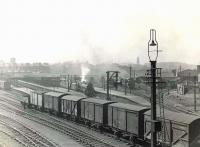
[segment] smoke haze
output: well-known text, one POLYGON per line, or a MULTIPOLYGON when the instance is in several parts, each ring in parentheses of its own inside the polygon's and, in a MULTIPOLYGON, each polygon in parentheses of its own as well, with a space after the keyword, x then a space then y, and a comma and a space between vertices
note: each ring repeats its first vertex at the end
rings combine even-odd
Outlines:
POLYGON ((149 1, 142 0, 138 1, 134 0, 87 0, 83 1, 79 0, 72 1, 58 0, 60 1, 48 0, 37 0, 33 1, 29 0, 9 0, 0 2, 0 48, 1 52, 0 56, 0 60, 8 61, 11 57, 15 57, 18 62, 60 62, 73 60, 74 61, 88 61, 94 64, 105 62, 135 62, 138 55, 140 58, 140 62, 144 63, 148 62, 147 53, 147 43, 149 39, 149 31, 152 27, 157 30, 157 40, 159 44, 159 49, 164 51, 159 54, 158 61, 162 62, 167 61, 176 61, 196 64, 200 63, 199 55, 200 21, 199 1, 192 0, 188 1, 180 0, 175 0, 161 1, 157 0, 149 1))

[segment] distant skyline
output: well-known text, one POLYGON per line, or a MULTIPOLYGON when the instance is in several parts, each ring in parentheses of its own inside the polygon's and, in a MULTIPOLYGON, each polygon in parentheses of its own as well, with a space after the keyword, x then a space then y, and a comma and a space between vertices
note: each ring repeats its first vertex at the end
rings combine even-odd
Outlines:
POLYGON ((138 56, 141 64, 148 63, 147 50, 147 43, 149 39, 149 31, 152 27, 157 30, 157 40, 159 44, 159 49, 163 51, 159 55, 158 62, 182 62, 192 64, 200 64, 200 28, 200 11, 199 7, 200 3, 198 0, 170 0, 166 1, 154 0, 149 1, 143 0, 79 0, 8 0, 0 2, 0 59, 9 62, 11 57, 15 57, 18 63, 24 62, 48 62, 52 63, 57 62, 72 61, 88 61, 94 64, 104 62, 130 62, 135 63, 138 56))

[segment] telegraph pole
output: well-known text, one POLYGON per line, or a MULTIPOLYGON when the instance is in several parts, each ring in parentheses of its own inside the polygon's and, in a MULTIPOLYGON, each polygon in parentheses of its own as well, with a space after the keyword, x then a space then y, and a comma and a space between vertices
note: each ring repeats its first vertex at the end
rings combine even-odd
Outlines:
POLYGON ((109 72, 107 70, 106 74, 107 72, 107 86, 106 84, 107 88, 107 100, 110 100, 109 93, 109 72))
POLYGON ((69 80, 70 82, 70 77, 68 73, 68 93, 70 90, 70 83, 69 80))
POLYGON ((117 86, 118 82, 117 84, 118 80, 117 82, 118 78, 119 71, 108 71, 106 72, 107 76, 107 86, 106 84, 107 88, 107 100, 110 100, 109 92, 110 88, 109 90, 110 79, 115 75, 116 76, 115 80, 117 81, 115 81, 117 86), (109 74, 112 73, 111 75, 109 74))
POLYGON ((133 92, 134 94, 135 87, 136 75, 135 68, 134 70, 134 78, 133 79, 134 83, 132 84, 134 84, 133 88, 133 92))
MULTIPOLYGON (((132 67, 130 66, 130 79, 129 79, 129 82, 131 82, 131 78, 132 78, 132 67)), ((130 94, 131 94, 131 88, 129 86, 130 94)), ((125 95, 126 95, 126 92, 125 92, 125 95)), ((127 91, 125 90, 125 91, 127 91)), ((126 83, 127 84, 127 83, 126 83)))
POLYGON ((125 96, 127 93, 127 79, 125 79, 125 96))
POLYGON ((106 78, 102 77, 102 87, 104 90, 105 92, 105 79, 106 78))
POLYGON ((194 76, 194 111, 196 111, 196 76, 194 76))
POLYGON ((116 91, 118 88, 118 72, 114 73, 116 74, 115 79, 116 84, 115 85, 116 91))

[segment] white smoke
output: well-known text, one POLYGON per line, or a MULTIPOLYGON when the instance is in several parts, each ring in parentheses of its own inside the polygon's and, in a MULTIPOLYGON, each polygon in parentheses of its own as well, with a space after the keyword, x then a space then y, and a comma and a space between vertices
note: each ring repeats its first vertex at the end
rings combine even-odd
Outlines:
POLYGON ((81 82, 86 82, 86 79, 85 78, 88 73, 89 73, 90 69, 87 67, 83 65, 81 67, 81 82))

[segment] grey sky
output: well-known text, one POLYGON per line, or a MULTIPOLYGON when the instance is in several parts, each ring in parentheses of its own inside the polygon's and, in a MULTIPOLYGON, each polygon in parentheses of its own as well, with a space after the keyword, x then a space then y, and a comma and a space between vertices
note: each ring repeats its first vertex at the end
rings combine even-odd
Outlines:
POLYGON ((157 30, 157 40, 159 44, 159 48, 164 51, 159 56, 158 61, 178 61, 196 64, 200 64, 200 60, 199 56, 200 52, 200 28, 200 17, 199 2, 194 0, 169 0, 165 1, 157 0, 85 0, 2 0, 0 3, 0 59, 8 61, 10 57, 16 57, 18 62, 35 62, 39 61, 46 62, 59 62, 71 60, 88 61, 95 63, 110 61, 115 62, 135 62, 138 55, 142 63, 148 62, 147 53, 147 43, 149 39, 149 31, 152 27, 157 30))

